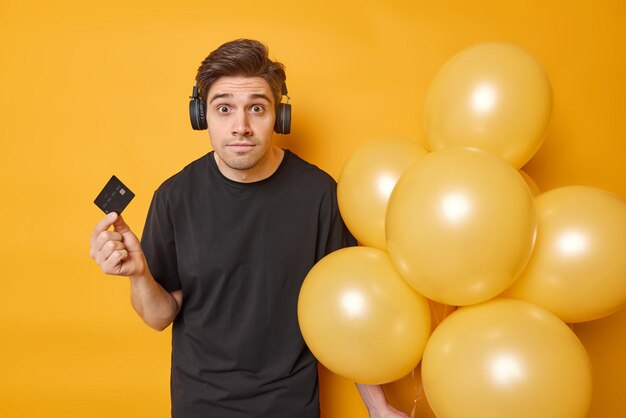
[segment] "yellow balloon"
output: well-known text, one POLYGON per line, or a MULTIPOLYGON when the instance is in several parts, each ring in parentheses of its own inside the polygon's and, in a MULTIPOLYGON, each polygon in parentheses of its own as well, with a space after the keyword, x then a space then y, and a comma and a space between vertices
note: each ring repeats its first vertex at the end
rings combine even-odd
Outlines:
POLYGON ((536 230, 536 218, 532 196, 524 180, 516 170, 500 158, 484 151, 464 149, 448 149, 430 153, 416 162, 399 180, 390 198, 386 220, 386 230, 388 249, 394 264, 405 279, 420 293, 432 300, 449 305, 467 305, 483 302, 497 295, 513 283, 529 259, 533 247, 536 230))
POLYGON ((443 321, 433 333, 426 347, 422 362, 422 381, 427 398, 436 416, 450 418, 478 417, 483 418, 585 418, 590 405, 592 392, 591 363, 583 346, 571 329, 552 313, 528 302, 510 299, 494 299, 482 304, 460 308, 443 321))
POLYGON ((503 43, 484 43, 463 50, 448 61, 435 77, 428 91, 425 103, 425 126, 428 143, 432 151, 455 146, 472 147, 490 151, 502 157, 516 168, 523 166, 534 154, 542 144, 551 114, 552 104, 552 93, 548 78, 542 68, 530 54, 514 45, 503 43))
POLYGON ((510 297, 527 300, 550 310, 567 323, 590 321, 608 315, 626 306, 626 201, 621 197, 600 189, 582 186, 570 186, 551 190, 540 195, 536 199, 538 218, 538 231, 536 247, 527 266, 518 279, 503 295, 510 297))
POLYGON ((333 252, 318 262, 305 278, 298 300, 298 318, 303 337, 314 355, 324 366, 336 374, 360 383, 380 384, 396 380, 409 373, 419 362, 430 331, 430 318, 428 301, 412 289, 397 273, 386 252, 378 249, 365 247, 352 247, 333 252))
POLYGON ((399 178, 407 168, 421 157, 427 154, 427 150, 413 141, 402 139, 382 139, 367 143, 358 149, 345 164, 338 181, 338 202, 341 214, 348 228, 361 244, 385 250, 386 246, 385 229, 385 215, 389 197, 399 178))

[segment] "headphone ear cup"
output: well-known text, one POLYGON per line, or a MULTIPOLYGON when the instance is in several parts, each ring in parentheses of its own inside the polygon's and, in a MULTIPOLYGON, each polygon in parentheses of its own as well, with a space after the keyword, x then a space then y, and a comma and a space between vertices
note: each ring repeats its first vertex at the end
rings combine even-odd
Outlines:
POLYGON ((198 97, 192 97, 189 104, 190 119, 193 130, 203 130, 207 129, 207 123, 205 113, 204 105, 198 97))
POLYGON ((200 129, 201 130, 206 130, 208 126, 206 118, 205 110, 205 106, 203 102, 198 99, 198 110, 200 125, 199 123, 200 129))
POLYGON ((291 104, 285 103, 281 103, 278 107, 274 129, 276 133, 285 135, 290 133, 291 118, 291 104))

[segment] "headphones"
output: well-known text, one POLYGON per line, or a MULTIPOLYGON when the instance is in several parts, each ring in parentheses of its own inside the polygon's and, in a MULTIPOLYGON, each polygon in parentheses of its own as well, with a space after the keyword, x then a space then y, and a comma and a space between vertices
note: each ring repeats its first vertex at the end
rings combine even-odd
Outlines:
MULTIPOLYGON (((207 123, 205 109, 205 105, 200 98, 198 92, 197 85, 194 85, 190 99, 189 108, 191 124, 194 130, 203 130, 207 129, 207 123)), ((279 103, 276 112, 276 118, 274 127, 274 131, 279 134, 290 134, 291 116, 291 104, 288 103, 289 99, 287 87, 284 82, 281 89, 281 95, 287 97, 287 103, 279 103)))

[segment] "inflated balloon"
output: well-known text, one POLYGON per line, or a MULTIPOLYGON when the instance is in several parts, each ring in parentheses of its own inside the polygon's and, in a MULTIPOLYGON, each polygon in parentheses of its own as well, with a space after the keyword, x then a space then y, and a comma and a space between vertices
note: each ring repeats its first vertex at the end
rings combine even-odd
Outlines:
POLYGON ((479 417, 484 418, 585 418, 590 405, 592 392, 591 363, 583 346, 571 329, 552 313, 529 302, 511 299, 494 299, 482 304, 460 308, 443 321, 433 333, 426 347, 422 362, 422 383, 430 405, 438 417, 455 418, 479 417))
POLYGON ((485 301, 497 295, 513 283, 529 259, 533 247, 536 230, 536 217, 532 195, 521 175, 502 159, 484 151, 464 149, 446 149, 428 154, 411 166, 399 180, 389 200, 386 222, 388 251, 395 265, 404 278, 420 293, 432 300, 449 305, 467 305, 485 301))
POLYGON ((456 146, 472 147, 490 151, 502 157, 516 168, 523 166, 534 154, 542 144, 551 114, 552 104, 552 95, 549 81, 543 69, 530 54, 516 46, 504 43, 484 43, 463 50, 448 61, 435 77, 428 91, 425 103, 425 126, 428 143, 431 151, 456 146))
POLYGON ((323 365, 336 374, 360 383, 379 384, 399 379, 409 373, 419 362, 430 331, 430 314, 427 300, 412 289, 400 276, 394 268, 386 252, 378 249, 365 247, 352 247, 336 251, 323 258, 314 266, 305 279, 298 299, 298 318, 303 337, 314 355, 323 365))
POLYGON ((381 249, 386 249, 385 226, 385 215, 389 197, 399 178, 409 166, 421 157, 427 154, 426 149, 412 141, 404 139, 383 139, 370 142, 359 148, 349 159, 344 166, 338 181, 338 187, 337 191, 339 208, 343 218, 348 228, 361 244, 381 249))
POLYGON ((515 283, 503 294, 509 297, 524 299, 544 307, 554 313, 567 323, 590 321, 613 313, 626 305, 626 200, 605 190, 582 186, 571 186, 551 190, 540 195, 536 199, 539 226, 536 247, 526 268, 515 283))

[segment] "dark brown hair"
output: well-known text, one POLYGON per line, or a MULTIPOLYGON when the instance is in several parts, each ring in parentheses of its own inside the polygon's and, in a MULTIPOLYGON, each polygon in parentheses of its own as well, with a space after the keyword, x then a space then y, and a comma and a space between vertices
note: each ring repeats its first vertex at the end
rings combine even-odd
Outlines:
POLYGON ((267 81, 274 96, 276 107, 280 103, 282 94, 282 87, 286 80, 286 76, 283 64, 269 59, 267 46, 257 40, 239 39, 224 44, 209 54, 200 65, 196 78, 199 96, 204 103, 206 103, 208 91, 213 83, 220 77, 231 76, 260 77, 267 81))

